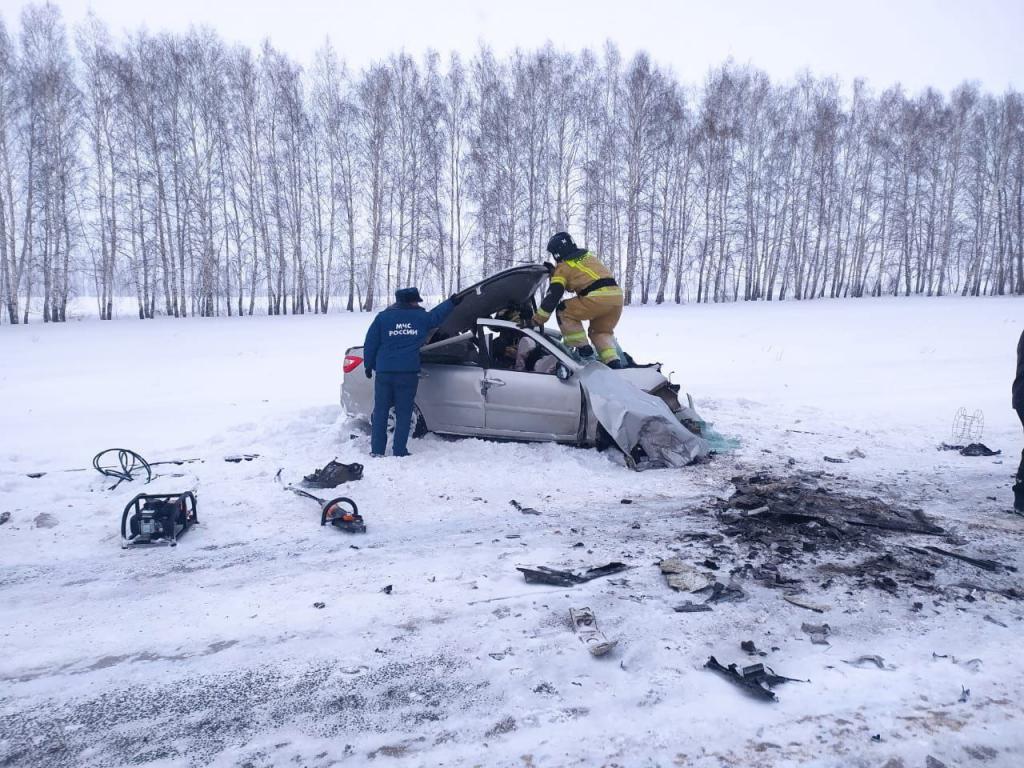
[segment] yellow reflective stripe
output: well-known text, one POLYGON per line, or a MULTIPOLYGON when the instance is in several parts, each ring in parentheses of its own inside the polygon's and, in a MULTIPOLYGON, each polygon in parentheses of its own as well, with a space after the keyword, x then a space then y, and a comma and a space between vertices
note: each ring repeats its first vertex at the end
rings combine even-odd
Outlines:
POLYGON ((612 359, 617 359, 618 357, 616 350, 613 348, 608 348, 600 351, 599 356, 601 361, 606 362, 612 359))
POLYGON ((621 288, 616 286, 609 286, 598 289, 587 294, 587 297, 613 295, 621 295, 621 288))
POLYGON ((567 344, 571 345, 580 342, 586 342, 586 332, 573 332, 575 333, 563 334, 563 341, 567 344))
POLYGON ((540 308, 538 308, 535 313, 536 316, 546 320, 550 317, 550 313, 540 308))
POLYGON ((599 275, 593 270, 583 264, 584 261, 591 256, 588 252, 583 258, 577 261, 567 261, 566 263, 582 272, 594 280, 599 279, 599 275))
POLYGON ((550 281, 551 285, 558 284, 562 285, 563 288, 567 287, 567 283, 566 279, 562 276, 555 276, 550 281))

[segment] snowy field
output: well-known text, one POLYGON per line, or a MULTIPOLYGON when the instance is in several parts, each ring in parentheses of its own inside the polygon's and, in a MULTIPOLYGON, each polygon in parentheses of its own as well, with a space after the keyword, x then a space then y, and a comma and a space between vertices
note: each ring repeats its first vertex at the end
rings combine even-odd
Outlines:
POLYGON ((412 458, 369 460, 368 437, 339 411, 338 392, 344 348, 360 343, 370 315, 97 322, 0 327, 0 512, 10 512, 0 537, 0 766, 484 765, 489 766, 923 766, 1024 765, 1024 663, 1019 652, 1024 619, 1024 520, 1011 514, 1010 480, 1024 437, 1009 405, 1015 346, 1024 323, 1021 299, 899 299, 627 308, 618 336, 636 359, 662 361, 720 432, 741 441, 737 451, 689 469, 631 473, 596 452, 566 447, 427 438, 411 443, 412 458), (827 557, 812 557, 798 569, 802 599, 825 609, 818 614, 783 600, 783 591, 743 577, 744 550, 709 544, 724 526, 708 509, 734 492, 731 477, 759 473, 821 472, 824 485, 923 510, 946 536, 899 535, 888 541, 902 556, 930 544, 1022 569, 989 572, 946 557, 927 589, 866 587, 853 571, 826 578, 827 557), (113 446, 132 448, 151 460, 203 459, 162 467, 149 490, 198 490, 200 523, 176 547, 121 551, 117 525, 138 483, 116 489, 88 467, 94 452, 113 446), (333 458, 366 464, 365 478, 338 490, 357 499, 370 530, 359 537, 320 527, 316 503, 282 492, 274 475, 293 481, 333 458), (703 597, 671 591, 655 563, 672 555, 697 565, 713 554, 723 581, 733 569, 748 598, 698 613, 676 613, 673 606, 703 597), (724 663, 766 663, 779 674, 811 682, 780 685, 777 702, 758 701, 703 666, 711 654, 724 663), (938 451, 959 407, 985 412, 984 444, 1004 452, 988 459, 938 451), (526 584, 515 565, 584 568, 616 559, 630 569, 571 588, 526 584), (618 648, 592 659, 568 626, 568 610, 586 606, 618 648), (804 623, 829 623, 828 645, 811 644, 804 623), (886 668, 843 663, 865 655, 882 656, 886 668), (745 639, 769 654, 755 659, 739 649, 745 639), (225 455, 260 454, 252 462, 226 463, 225 455), (508 504, 513 499, 542 513, 525 516, 508 504))

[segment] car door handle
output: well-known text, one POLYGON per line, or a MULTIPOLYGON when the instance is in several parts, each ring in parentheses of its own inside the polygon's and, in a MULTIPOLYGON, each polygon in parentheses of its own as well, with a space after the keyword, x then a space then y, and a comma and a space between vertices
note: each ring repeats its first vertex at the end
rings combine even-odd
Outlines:
POLYGON ((428 373, 424 371, 420 371, 417 376, 422 379, 422 378, 426 378, 429 377, 429 373, 428 373))
POLYGON ((495 386, 499 387, 501 386, 505 386, 506 383, 500 379, 494 379, 486 378, 483 380, 483 384, 488 387, 495 386))

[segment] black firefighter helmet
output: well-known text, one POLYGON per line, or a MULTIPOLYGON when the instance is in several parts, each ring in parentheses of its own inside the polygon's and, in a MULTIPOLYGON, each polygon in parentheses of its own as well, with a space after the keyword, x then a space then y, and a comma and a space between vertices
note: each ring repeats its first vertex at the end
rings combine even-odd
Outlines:
POLYGON ((547 251, 554 256, 555 260, 559 261, 580 256, 586 253, 586 249, 579 248, 569 234, 565 231, 554 234, 549 240, 547 246, 547 251))

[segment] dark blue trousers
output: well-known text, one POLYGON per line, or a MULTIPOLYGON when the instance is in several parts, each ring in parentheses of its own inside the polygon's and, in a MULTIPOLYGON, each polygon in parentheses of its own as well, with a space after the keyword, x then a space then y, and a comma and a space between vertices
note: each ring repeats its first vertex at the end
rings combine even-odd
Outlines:
POLYGON ((407 443, 411 424, 412 414, 419 378, 417 372, 401 373, 374 372, 374 407, 371 421, 372 427, 371 450, 374 454, 384 454, 386 450, 388 418, 390 410, 394 407, 396 420, 393 440, 393 454, 397 456, 407 455, 407 443))

